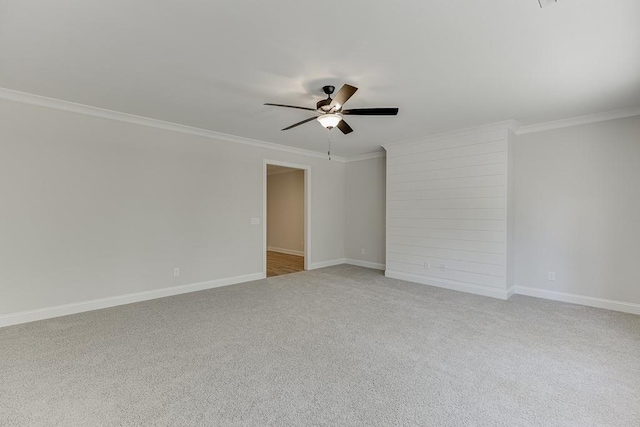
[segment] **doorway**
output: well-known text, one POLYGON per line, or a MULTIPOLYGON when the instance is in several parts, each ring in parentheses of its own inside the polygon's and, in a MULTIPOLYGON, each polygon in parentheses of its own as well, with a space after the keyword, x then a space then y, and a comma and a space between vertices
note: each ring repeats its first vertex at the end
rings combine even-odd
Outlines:
POLYGON ((264 272, 266 277, 272 277, 302 271, 308 269, 309 251, 309 206, 310 202, 309 185, 310 166, 265 160, 264 167, 264 194, 263 198, 264 210, 264 246, 264 272))

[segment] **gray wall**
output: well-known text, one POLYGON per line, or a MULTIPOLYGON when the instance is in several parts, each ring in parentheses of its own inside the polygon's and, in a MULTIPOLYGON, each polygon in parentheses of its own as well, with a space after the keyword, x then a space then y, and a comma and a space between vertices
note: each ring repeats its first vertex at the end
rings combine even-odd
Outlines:
MULTIPOLYGON (((385 264, 385 158, 342 163, 7 101, 0 102, 0 191, 2 198, 0 213, 0 315, 78 302, 262 272, 262 225, 250 226, 250 219, 262 217, 263 163, 265 159, 311 165, 312 213, 310 265, 347 259, 377 264, 385 264), (181 268, 181 276, 173 278, 173 267, 181 268)), ((640 273, 634 264, 640 233, 640 117, 517 136, 515 147, 515 188, 514 249, 516 290, 529 289, 640 303, 640 273), (547 281, 547 271, 555 271, 556 281, 547 281)))
POLYGON ((382 268, 385 262, 385 210, 386 160, 384 157, 346 163, 346 228, 345 253, 347 259, 356 260, 377 264, 382 268), (366 254, 361 254, 363 248, 366 254))
POLYGON ((269 250, 278 250, 295 254, 304 255, 304 220, 305 216, 304 207, 304 171, 299 169, 294 171, 268 175, 267 186, 267 245, 269 250))
POLYGON ((344 258, 345 200, 345 164, 337 162, 72 113, 0 100, 0 193, 3 199, 0 214, 0 315, 82 301, 262 272, 263 242, 263 225, 252 226, 249 219, 263 217, 263 160, 269 159, 311 166, 312 219, 311 264, 344 258), (180 277, 173 277, 174 266, 181 269, 180 277))
POLYGON ((640 270, 638 266, 638 245, 640 241, 640 117, 629 118, 518 136, 515 146, 515 280, 516 286, 636 303, 640 303, 640 270), (556 281, 547 280, 548 270, 556 273, 556 281))

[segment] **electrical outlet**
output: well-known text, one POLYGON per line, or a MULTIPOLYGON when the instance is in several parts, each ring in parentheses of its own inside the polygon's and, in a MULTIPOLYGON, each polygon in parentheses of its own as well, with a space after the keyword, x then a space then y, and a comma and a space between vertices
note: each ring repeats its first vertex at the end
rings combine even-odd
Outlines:
POLYGON ((361 254, 364 255, 365 255, 366 252, 364 248, 361 249, 361 254))
POLYGON ((176 277, 180 276, 180 268, 175 268, 174 267, 173 272, 174 277, 176 277))
POLYGON ((424 267, 425 269, 429 269, 431 268, 430 263, 425 261, 424 263, 424 267))
POLYGON ((556 280, 556 276, 555 272, 549 271, 548 272, 548 280, 550 281, 554 281, 556 280))

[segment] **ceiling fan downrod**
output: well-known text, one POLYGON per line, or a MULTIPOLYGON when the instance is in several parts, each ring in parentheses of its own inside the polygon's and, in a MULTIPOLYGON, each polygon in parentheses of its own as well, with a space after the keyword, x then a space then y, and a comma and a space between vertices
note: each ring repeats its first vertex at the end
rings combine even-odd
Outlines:
POLYGON ((336 87, 329 85, 323 87, 323 90, 326 95, 327 93, 327 98, 322 100, 318 101, 316 105, 317 109, 326 112, 330 111, 331 107, 330 107, 333 100, 332 101, 331 95, 334 91, 336 87))

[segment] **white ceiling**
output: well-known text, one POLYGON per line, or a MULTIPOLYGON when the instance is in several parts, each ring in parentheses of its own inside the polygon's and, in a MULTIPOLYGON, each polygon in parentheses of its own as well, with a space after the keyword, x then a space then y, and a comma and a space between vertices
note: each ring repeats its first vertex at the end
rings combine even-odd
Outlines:
POLYGON ((311 112, 262 106, 264 102, 284 103, 311 107, 320 98, 322 85, 350 83, 360 88, 346 107, 396 106, 401 108, 398 117, 348 117, 355 132, 344 137, 337 129, 331 132, 332 150, 335 155, 350 156, 380 150, 380 144, 509 119, 529 124, 640 105, 640 0, 565 0, 540 10, 537 0, 380 1, 356 0, 336 2, 205 0, 178 1, 156 0, 0 0, 0 87, 325 153, 328 133, 315 121, 283 133, 279 129, 311 116, 311 112))

